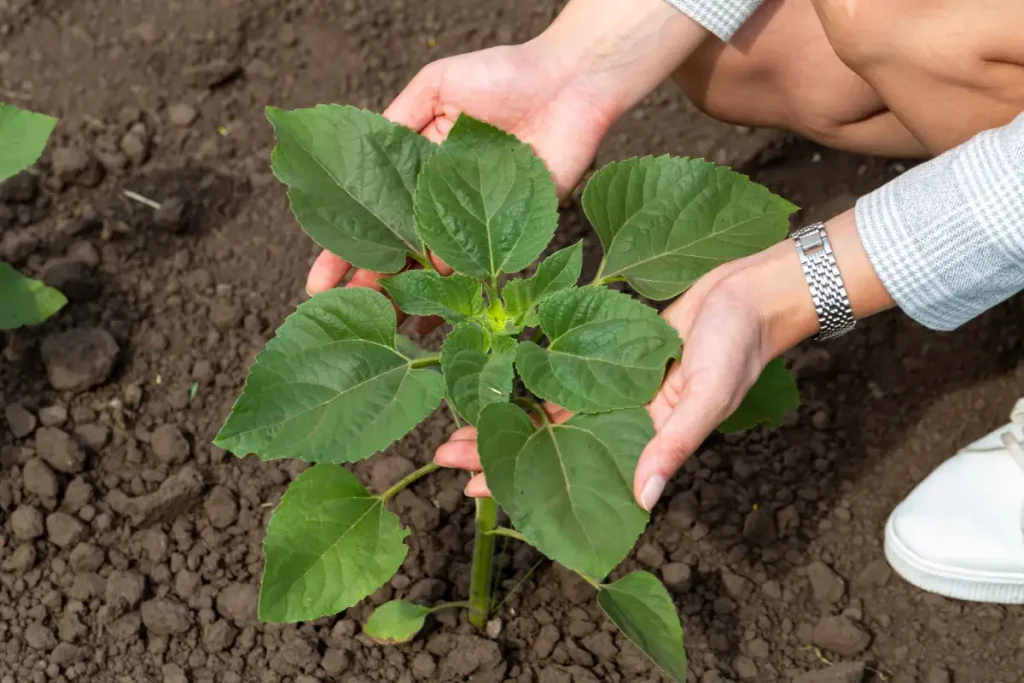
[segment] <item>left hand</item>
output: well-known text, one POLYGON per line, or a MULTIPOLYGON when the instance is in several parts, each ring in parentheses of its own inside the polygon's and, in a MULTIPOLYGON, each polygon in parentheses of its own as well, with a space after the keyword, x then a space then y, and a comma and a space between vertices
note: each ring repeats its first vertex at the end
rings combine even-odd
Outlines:
MULTIPOLYGON (((661 314, 685 341, 681 361, 673 364, 655 398, 647 405, 657 433, 641 455, 634 477, 634 496, 640 505, 650 511, 661 495, 668 480, 705 439, 737 408, 768 362, 817 330, 817 320, 793 245, 784 242, 762 253, 721 266, 705 276, 661 314)), ((434 460, 442 466, 462 468, 477 473, 466 487, 467 496, 489 496, 476 447, 476 429, 463 427, 438 449, 434 460)), ((570 413, 557 407, 545 406, 555 423, 569 419, 570 413)))

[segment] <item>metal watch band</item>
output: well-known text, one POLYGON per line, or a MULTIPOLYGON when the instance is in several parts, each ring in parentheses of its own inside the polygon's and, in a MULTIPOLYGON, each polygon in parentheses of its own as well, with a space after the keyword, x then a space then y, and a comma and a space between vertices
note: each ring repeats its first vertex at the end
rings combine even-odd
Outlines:
POLYGON ((830 243, 826 233, 824 224, 818 223, 797 230, 792 233, 803 270, 818 317, 820 330, 814 339, 825 340, 836 338, 852 330, 856 324, 850 304, 849 298, 830 243))

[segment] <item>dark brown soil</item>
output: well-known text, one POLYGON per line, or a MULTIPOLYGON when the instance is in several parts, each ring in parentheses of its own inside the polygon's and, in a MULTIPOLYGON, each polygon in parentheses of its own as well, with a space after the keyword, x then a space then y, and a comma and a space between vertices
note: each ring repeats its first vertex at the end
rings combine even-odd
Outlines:
MULTIPOLYGON (((303 299, 303 278, 316 249, 294 223, 268 168, 271 135, 260 108, 333 101, 380 109, 420 65, 438 56, 528 37, 548 23, 559 3, 470 0, 183 0, 173 3, 0 0, 0 99, 57 115, 62 122, 37 175, 4 188, 0 202, 0 257, 63 288, 74 301, 46 326, 6 336, 0 368, 0 682, 172 683, 426 681, 612 682, 664 680, 597 612, 589 586, 547 564, 500 610, 501 632, 494 640, 475 633, 459 615, 441 613, 411 645, 381 648, 359 634, 373 604, 398 596, 428 601, 462 597, 467 585, 472 506, 460 496, 464 475, 445 472, 398 496, 397 509, 413 531, 408 559, 391 583, 345 615, 299 626, 261 625, 254 619, 263 529, 273 505, 301 464, 234 460, 209 443, 242 384, 247 366, 281 319, 303 299), (124 196, 126 188, 162 204, 159 213, 124 196)), ((915 590, 889 573, 881 554, 881 525, 902 496, 959 446, 999 425, 1024 387, 1024 300, 1016 299, 952 334, 934 335, 895 315, 884 316, 839 343, 795 351, 805 405, 785 429, 711 440, 678 477, 624 570, 647 566, 670 584, 684 620, 693 681, 849 681, 1010 683, 1024 671, 1024 610, 947 601, 915 590)), ((902 169, 892 162, 837 154, 764 131, 743 131, 702 118, 671 89, 661 90, 625 119, 610 136, 598 162, 640 153, 691 154, 738 166, 806 208, 805 219, 831 215, 902 169)), ((439 414, 394 448, 355 469, 378 489, 425 461, 452 426, 439 414)), ((510 546, 501 575, 512 586, 537 558, 510 546)), ((565 214, 564 235, 582 234, 580 211, 574 204, 565 214)))

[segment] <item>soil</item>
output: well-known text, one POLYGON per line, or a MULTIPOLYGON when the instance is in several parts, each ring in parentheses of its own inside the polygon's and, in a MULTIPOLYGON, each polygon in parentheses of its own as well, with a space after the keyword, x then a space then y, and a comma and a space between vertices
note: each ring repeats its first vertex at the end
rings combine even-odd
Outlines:
MULTIPOLYGON (((588 585, 546 563, 503 606, 488 635, 477 634, 458 613, 440 613, 410 645, 379 647, 359 633, 373 605, 396 596, 428 601, 465 597, 473 507, 461 495, 465 475, 444 471, 398 496, 395 507, 413 531, 408 558, 392 581, 347 614, 296 626, 260 625, 255 618, 263 529, 275 502, 303 464, 234 459, 209 444, 244 380, 247 366, 277 325, 303 298, 304 274, 317 250, 289 215, 284 191, 268 173, 272 136, 260 110, 267 102, 292 108, 329 100, 380 109, 420 65, 440 56, 527 38, 545 27, 558 2, 501 3, 494 0, 181 0, 173 3, 0 0, 0 99, 61 117, 57 132, 36 173, 20 176, 0 190, 0 256, 64 289, 72 303, 48 324, 5 337, 0 373, 0 683, 78 681, 129 683, 444 681, 570 683, 666 680, 600 616, 588 585), (125 196, 124 189, 158 202, 158 212, 125 196)), ((671 485, 649 528, 620 572, 644 566, 665 578, 683 616, 693 681, 1010 683, 1024 670, 1024 610, 954 602, 917 591, 891 574, 881 554, 881 529, 888 513, 915 484, 960 446, 1003 423, 1012 401, 1024 393, 1024 302, 1018 297, 952 334, 934 334, 892 313, 832 345, 800 347, 789 356, 799 376, 804 405, 780 431, 710 439, 671 485)), ((769 131, 751 131, 709 121, 668 87, 655 93, 615 128, 597 163, 642 153, 696 154, 740 168, 805 208, 801 220, 827 217, 903 170, 898 163, 831 152, 769 131)), ((425 461, 452 426, 438 413, 389 451, 354 468, 378 490, 425 461)), ((503 585, 515 586, 537 557, 514 544, 501 557, 503 585)), ((563 215, 563 241, 586 233, 577 201, 563 215)))

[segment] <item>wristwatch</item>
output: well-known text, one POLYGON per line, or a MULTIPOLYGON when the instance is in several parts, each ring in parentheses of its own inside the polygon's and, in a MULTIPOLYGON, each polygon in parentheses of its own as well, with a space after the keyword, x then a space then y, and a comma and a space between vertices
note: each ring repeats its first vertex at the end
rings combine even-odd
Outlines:
POLYGON ((848 295, 823 223, 817 223, 794 231, 792 234, 819 321, 819 333, 815 336, 815 340, 823 341, 841 336, 853 329, 856 323, 850 304, 848 295))

